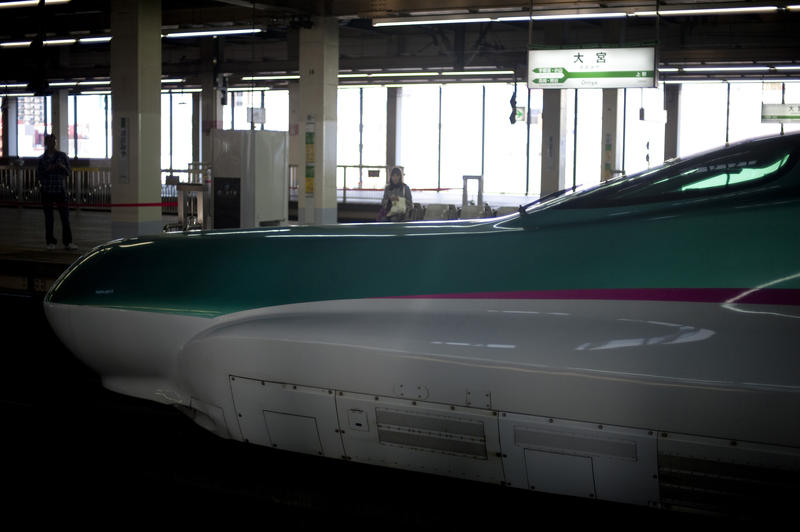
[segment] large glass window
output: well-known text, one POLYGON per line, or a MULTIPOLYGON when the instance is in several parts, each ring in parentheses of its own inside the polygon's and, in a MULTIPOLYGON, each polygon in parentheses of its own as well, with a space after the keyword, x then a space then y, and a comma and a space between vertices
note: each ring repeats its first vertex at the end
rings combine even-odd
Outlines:
POLYGON ((191 93, 173 93, 172 96, 172 168, 183 169, 188 169, 189 163, 193 162, 193 140, 192 136, 193 128, 193 97, 191 93))
POLYGON ((360 123, 360 88, 339 88, 337 95, 337 165, 359 165, 360 123))
POLYGON ((524 193, 531 195, 539 195, 541 191, 542 121, 543 100, 544 92, 542 89, 530 90, 530 115, 531 125, 530 129, 529 156, 530 163, 528 181, 524 193))
POLYGON ((192 141, 193 119, 192 93, 162 93, 161 98, 161 168, 182 171, 186 170, 193 159, 192 141))
POLYGON ((602 90, 592 89, 566 90, 561 98, 567 98, 566 104, 567 114, 566 151, 565 187, 578 186, 589 186, 600 182, 601 159, 602 113, 602 90), (577 103, 577 131, 575 117, 576 109, 577 103))
POLYGON ((639 172, 663 163, 664 156, 665 121, 663 84, 657 88, 643 89, 626 89, 625 150, 624 170, 627 175, 639 172))
POLYGON ((356 87, 339 88, 337 94, 337 188, 357 188, 359 184, 359 170, 355 168, 342 168, 338 166, 359 166, 360 153, 361 89, 356 87))
POLYGON ((363 111, 362 115, 363 131, 363 144, 362 159, 364 165, 375 166, 386 166, 387 91, 386 87, 369 87, 363 89, 363 111))
POLYGON ((727 83, 699 83, 697 84, 683 84, 681 88, 679 111, 679 129, 678 156, 683 157, 724 145, 727 113, 727 83))
POLYGON ((72 157, 93 158, 109 158, 111 153, 106 133, 110 136, 110 95, 71 95, 68 99, 68 155, 72 157))
POLYGON ((44 151, 44 137, 51 122, 51 96, 46 97, 17 97, 17 135, 18 155, 22 157, 32 157, 41 155, 44 151))
MULTIPOLYGON (((486 91, 485 146, 484 171, 484 190, 488 193, 524 193, 526 173, 527 131, 525 117, 520 117, 513 125, 510 121, 511 108, 510 100, 514 92, 514 83, 494 83, 485 85, 486 91)), ((516 107, 527 107, 527 86, 523 83, 517 83, 516 107)))
POLYGON ((745 139, 780 133, 780 123, 761 123, 761 103, 780 103, 780 84, 744 83, 730 83, 730 102, 729 141, 733 142, 745 139), (776 85, 776 87, 768 86, 769 85, 776 85))
POLYGON ((438 187, 439 167, 439 105, 440 85, 421 85, 419 86, 405 86, 401 88, 400 134, 399 164, 404 167, 405 181, 411 188, 434 188, 438 187))
MULTIPOLYGON (((795 83, 784 83, 785 92, 784 97, 785 103, 800 104, 800 82, 795 83)), ((792 123, 784 123, 784 131, 789 132, 800 131, 800 122, 796 122, 792 123)))
POLYGON ((453 85, 443 85, 442 91, 441 184, 442 188, 463 189, 463 175, 482 175, 482 154, 483 86, 475 84, 453 85))
POLYGON ((262 129, 274 131, 289 131, 289 90, 263 91, 265 114, 265 121, 262 129))
POLYGON ((256 130, 289 131, 289 97, 288 90, 256 90, 254 91, 228 91, 227 101, 222 110, 222 128, 226 130, 234 129, 239 130, 250 130, 251 126, 248 115, 248 108, 252 107, 265 109, 264 123, 255 123, 252 128, 256 130))

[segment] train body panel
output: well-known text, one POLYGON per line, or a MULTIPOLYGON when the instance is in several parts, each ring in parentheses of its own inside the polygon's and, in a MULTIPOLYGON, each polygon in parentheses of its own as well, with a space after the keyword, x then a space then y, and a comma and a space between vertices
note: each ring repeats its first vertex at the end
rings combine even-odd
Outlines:
MULTIPOLYGON (((487 220, 211 231, 113 241, 88 252, 62 276, 45 299, 46 314, 59 337, 115 391, 181 406, 200 424, 219 435, 273 447, 573 495, 642 504, 689 503, 708 470, 725 463, 746 478, 755 469, 783 474, 800 471, 800 231, 800 135, 739 145, 584 192, 552 198, 510 217, 487 220)), ((740 482, 736 473, 724 482, 740 482)))

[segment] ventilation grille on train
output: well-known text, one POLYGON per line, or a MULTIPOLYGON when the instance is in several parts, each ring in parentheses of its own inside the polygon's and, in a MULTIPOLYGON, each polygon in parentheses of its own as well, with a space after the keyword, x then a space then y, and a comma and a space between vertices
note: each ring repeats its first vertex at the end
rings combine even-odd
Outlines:
POLYGON ((660 489, 662 503, 675 508, 736 517, 756 517, 767 512, 784 512, 795 505, 800 498, 800 487, 796 472, 663 454, 659 454, 660 489))
POLYGON ((487 459, 486 442, 483 422, 438 416, 383 409, 376 409, 376 416, 379 442, 383 444, 396 445, 430 451, 482 459, 487 459))

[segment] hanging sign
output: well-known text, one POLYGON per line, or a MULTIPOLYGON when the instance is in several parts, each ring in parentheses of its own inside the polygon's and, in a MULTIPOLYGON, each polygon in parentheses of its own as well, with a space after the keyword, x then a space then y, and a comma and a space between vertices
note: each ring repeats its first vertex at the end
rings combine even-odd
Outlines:
POLYGON ((312 196, 314 192, 315 164, 315 123, 310 119, 306 124, 305 137, 305 146, 306 150, 305 159, 305 193, 307 197, 312 196))
POLYGON ((762 104, 761 111, 761 123, 767 123, 800 122, 800 104, 762 104))
POLYGON ((656 86, 655 69, 655 49, 651 47, 640 47, 636 48, 606 48, 547 50, 528 50, 528 89, 548 88, 629 88, 633 87, 648 88, 656 86))
POLYGON ((129 144, 130 142, 130 117, 121 116, 120 119, 119 140, 118 147, 119 151, 118 156, 119 166, 119 182, 123 184, 130 184, 129 144))

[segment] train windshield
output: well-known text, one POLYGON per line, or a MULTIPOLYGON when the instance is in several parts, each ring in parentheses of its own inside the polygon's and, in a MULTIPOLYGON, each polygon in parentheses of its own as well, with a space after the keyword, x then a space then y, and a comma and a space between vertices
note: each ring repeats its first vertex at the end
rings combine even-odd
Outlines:
POLYGON ((557 208, 596 208, 679 200, 735 192, 774 183, 797 165, 800 149, 800 137, 792 136, 773 142, 752 142, 678 161, 626 178, 621 178, 579 194, 559 204, 557 208))

